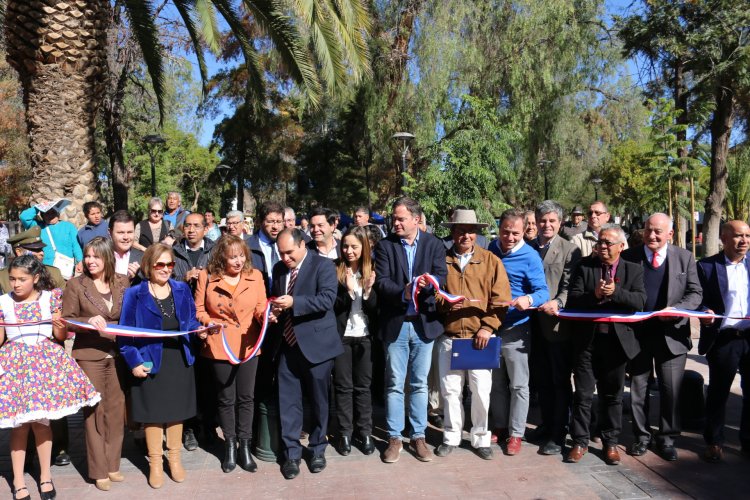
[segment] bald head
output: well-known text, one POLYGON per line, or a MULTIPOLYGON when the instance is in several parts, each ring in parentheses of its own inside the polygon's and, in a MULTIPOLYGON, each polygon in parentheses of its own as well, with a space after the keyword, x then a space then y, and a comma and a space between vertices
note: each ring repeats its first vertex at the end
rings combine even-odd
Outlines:
POLYGON ((646 221, 644 228, 644 245, 653 252, 658 252, 664 248, 671 240, 673 235, 673 226, 672 219, 667 215, 663 213, 654 213, 646 221))
POLYGON ((727 258, 733 262, 738 262, 746 255, 750 242, 750 228, 747 223, 741 220, 733 220, 725 223, 721 229, 720 236, 723 246, 723 250, 727 258))

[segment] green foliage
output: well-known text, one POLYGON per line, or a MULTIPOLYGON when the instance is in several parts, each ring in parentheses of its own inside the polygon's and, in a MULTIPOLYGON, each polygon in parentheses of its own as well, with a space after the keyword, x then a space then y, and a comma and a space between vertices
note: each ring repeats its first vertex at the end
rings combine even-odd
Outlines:
POLYGON ((727 162, 727 166, 729 174, 727 184, 727 194, 725 202, 726 220, 742 220, 746 221, 750 220, 750 147, 746 145, 736 147, 727 162))

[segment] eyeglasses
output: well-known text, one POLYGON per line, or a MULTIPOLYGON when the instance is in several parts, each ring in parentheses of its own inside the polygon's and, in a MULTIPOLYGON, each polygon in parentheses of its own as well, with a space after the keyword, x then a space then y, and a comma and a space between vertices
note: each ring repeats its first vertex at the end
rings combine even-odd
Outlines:
POLYGON ((590 210, 589 209, 588 214, 589 217, 594 215, 599 216, 607 213, 606 211, 602 211, 590 210))
POLYGON ((229 226, 235 226, 240 225, 243 223, 240 221, 235 221, 231 222, 227 222, 226 225, 229 226))
POLYGON ((175 265, 175 261, 170 261, 172 262, 158 262, 152 265, 153 269, 158 270, 162 270, 166 268, 170 269, 170 270, 174 269, 175 265))
POLYGON ((154 214, 161 214, 165 211, 161 210, 151 209, 150 212, 154 214))
POLYGON ((619 243, 621 242, 615 242, 601 239, 596 242, 598 246, 609 247, 610 247, 619 243))

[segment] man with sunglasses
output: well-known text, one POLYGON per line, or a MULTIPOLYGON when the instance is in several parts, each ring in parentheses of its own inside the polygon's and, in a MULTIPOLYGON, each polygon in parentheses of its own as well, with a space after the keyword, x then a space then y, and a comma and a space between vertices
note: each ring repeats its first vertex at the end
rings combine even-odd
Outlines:
MULTIPOLYGON (((602 201, 596 201, 591 204, 587 213, 588 216, 586 229, 582 232, 573 236, 570 241, 580 248, 582 257, 590 256, 595 251, 599 233, 602 227, 610 221, 610 215, 606 206, 602 201)), ((626 242, 624 248, 628 248, 626 242)))
MULTIPOLYGON (((629 370, 631 377, 631 402, 634 442, 627 452, 635 457, 645 454, 651 441, 655 441, 657 453, 666 461, 677 460, 677 452, 673 441, 680 433, 678 402, 688 351, 692 348, 690 323, 688 318, 654 318, 635 325, 636 336, 642 351, 632 360, 629 370), (660 405, 659 432, 652 436, 649 420, 649 406, 648 383, 654 363, 656 367, 660 405)), ((655 213, 646 220, 644 231, 644 244, 629 249, 622 254, 622 258, 642 266, 644 274, 644 284, 647 294, 645 311, 654 311, 666 308, 697 309, 702 301, 702 291, 694 258, 691 252, 670 244, 673 233, 672 219, 667 214, 655 213)))
MULTIPOLYGON (((640 348, 630 323, 614 322, 576 322, 572 336, 574 355, 573 373, 575 384, 571 431, 573 446, 566 458, 567 462, 578 463, 588 451, 593 394, 596 385, 599 404, 599 426, 604 448, 605 462, 609 465, 617 465, 620 461, 617 445, 622 426, 622 397, 627 363, 639 353, 640 348)), ((620 255, 625 245, 625 234, 618 225, 604 225, 599 232, 596 253, 582 259, 572 275, 565 309, 594 312, 613 312, 627 314, 642 311, 647 299, 641 265, 621 259, 620 255)))

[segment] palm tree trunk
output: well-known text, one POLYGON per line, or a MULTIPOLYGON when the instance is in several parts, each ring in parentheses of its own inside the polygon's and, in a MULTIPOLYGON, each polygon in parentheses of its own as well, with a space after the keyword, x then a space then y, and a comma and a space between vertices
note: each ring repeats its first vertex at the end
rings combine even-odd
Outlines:
POLYGON ((108 1, 7 0, 6 17, 7 61, 18 71, 23 91, 33 176, 31 183, 31 202, 62 197, 70 199, 72 203, 62 216, 78 223, 84 223, 82 208, 83 203, 97 199, 94 139, 95 118, 102 91, 102 79, 106 66, 106 29, 110 7, 108 1))

